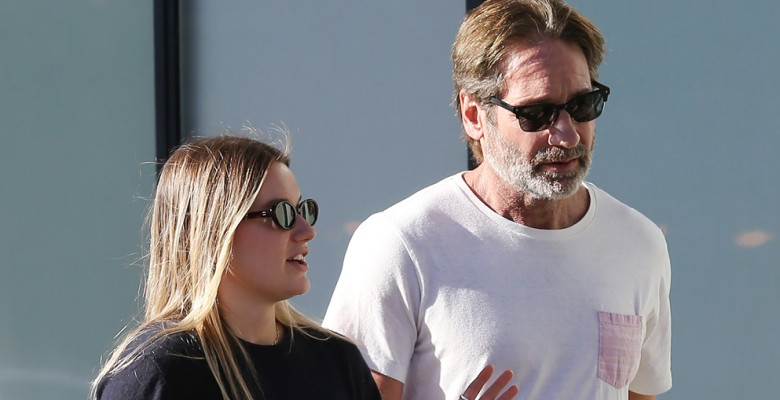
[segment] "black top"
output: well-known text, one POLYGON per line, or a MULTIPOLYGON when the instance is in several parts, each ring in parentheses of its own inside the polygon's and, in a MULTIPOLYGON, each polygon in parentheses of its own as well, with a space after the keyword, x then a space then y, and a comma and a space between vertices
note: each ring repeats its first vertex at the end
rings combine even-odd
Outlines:
MULTIPOLYGON (((334 336, 324 340, 325 334, 315 331, 306 331, 319 339, 312 338, 295 330, 292 341, 289 329, 283 340, 277 345, 258 345, 242 341, 245 348, 257 373, 262 391, 257 390, 250 375, 244 374, 256 400, 290 399, 382 399, 369 370, 356 345, 334 336)), ((218 385, 204 358, 199 339, 192 333, 178 333, 167 336, 148 345, 141 356, 129 366, 115 375, 103 379, 98 386, 97 399, 222 399, 218 385)), ((139 345, 151 336, 151 332, 140 336, 133 346, 139 345)))

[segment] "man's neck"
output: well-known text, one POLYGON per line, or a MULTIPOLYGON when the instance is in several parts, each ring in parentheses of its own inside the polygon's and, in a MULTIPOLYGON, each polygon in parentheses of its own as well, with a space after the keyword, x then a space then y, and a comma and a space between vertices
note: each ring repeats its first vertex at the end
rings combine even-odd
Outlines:
POLYGON ((561 229, 569 227, 575 224, 584 217, 590 204, 590 197, 586 188, 582 186, 572 195, 566 198, 557 200, 543 199, 538 199, 511 186, 493 172, 488 166, 483 163, 474 170, 464 174, 463 178, 475 195, 496 213, 510 220, 529 227, 540 229, 561 229))

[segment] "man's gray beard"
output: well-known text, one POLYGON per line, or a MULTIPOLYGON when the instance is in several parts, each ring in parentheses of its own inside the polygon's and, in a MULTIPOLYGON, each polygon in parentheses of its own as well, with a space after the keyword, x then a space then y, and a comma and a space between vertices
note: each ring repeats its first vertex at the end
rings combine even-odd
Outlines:
POLYGON ((541 150, 535 154, 531 160, 526 159, 510 142, 506 142, 494 126, 488 123, 488 130, 483 151, 484 157, 493 169, 506 183, 534 199, 543 200, 560 200, 575 194, 587 176, 591 162, 592 151, 588 150, 584 144, 580 142, 574 148, 568 149, 557 147, 549 147, 541 150), (576 171, 562 174, 539 171, 535 168, 542 162, 554 162, 566 160, 573 157, 579 157, 580 164, 576 171))

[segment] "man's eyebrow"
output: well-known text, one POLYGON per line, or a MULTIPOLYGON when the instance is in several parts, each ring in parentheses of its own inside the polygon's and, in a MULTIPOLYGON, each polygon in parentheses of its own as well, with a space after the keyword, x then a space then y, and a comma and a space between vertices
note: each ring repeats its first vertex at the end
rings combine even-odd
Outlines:
MULTIPOLYGON (((585 87, 577 91, 568 98, 564 104, 578 97, 592 92, 598 89, 592 85, 590 88, 585 87)), ((537 105, 548 104, 557 105, 559 104, 551 101, 546 97, 538 101, 528 102, 527 105, 537 105)))

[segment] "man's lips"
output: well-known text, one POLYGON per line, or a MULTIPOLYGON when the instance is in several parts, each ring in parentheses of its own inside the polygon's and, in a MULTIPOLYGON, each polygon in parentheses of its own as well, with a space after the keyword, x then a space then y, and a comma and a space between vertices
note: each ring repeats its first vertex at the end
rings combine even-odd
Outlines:
POLYGON ((566 160, 554 161, 545 161, 538 164, 539 168, 547 169, 551 169, 560 172, 566 172, 575 168, 579 165, 579 160, 581 159, 575 157, 566 160))

